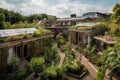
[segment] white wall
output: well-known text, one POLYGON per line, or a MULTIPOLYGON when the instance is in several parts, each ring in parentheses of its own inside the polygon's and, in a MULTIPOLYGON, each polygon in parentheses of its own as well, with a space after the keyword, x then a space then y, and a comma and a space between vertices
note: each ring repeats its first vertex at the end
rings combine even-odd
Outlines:
POLYGON ((8 53, 7 63, 10 64, 12 60, 12 57, 14 53, 14 49, 13 48, 9 48, 8 53))

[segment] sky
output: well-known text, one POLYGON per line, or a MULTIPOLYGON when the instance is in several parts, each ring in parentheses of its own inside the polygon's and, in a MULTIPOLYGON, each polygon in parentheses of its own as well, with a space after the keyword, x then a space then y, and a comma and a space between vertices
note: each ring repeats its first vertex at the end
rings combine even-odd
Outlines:
POLYGON ((69 17, 71 13, 72 14, 77 14, 77 16, 80 16, 85 13, 90 12, 98 12, 107 13, 111 13, 112 11, 113 6, 117 3, 120 3, 120 0, 0 0, 0 8, 6 8, 4 9, 12 10, 16 12, 19 12, 24 15, 37 14, 41 13, 45 13, 50 15, 54 15, 58 17, 69 17))

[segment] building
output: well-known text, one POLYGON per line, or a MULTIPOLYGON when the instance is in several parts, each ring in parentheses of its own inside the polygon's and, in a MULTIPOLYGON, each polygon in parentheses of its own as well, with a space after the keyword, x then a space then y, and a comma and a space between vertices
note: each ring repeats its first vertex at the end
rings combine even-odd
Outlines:
POLYGON ((99 27, 94 26, 98 24, 99 23, 80 23, 78 24, 77 25, 70 28, 69 30, 71 39, 71 43, 76 44, 78 44, 82 46, 82 45, 85 46, 89 44, 93 41, 93 36, 102 35, 104 35, 105 32, 103 28, 102 30, 102 26, 101 28, 99 27))
POLYGON ((66 18, 60 18, 55 21, 55 25, 59 27, 60 26, 69 27, 77 24, 81 22, 91 21, 90 22, 102 21, 105 20, 103 21, 111 19, 110 18, 110 16, 111 14, 102 13, 98 12, 89 12, 87 13, 86 13, 81 16, 77 16, 74 14, 73 13, 70 17, 66 18))
POLYGON ((26 28, 24 29, 12 29, 4 30, 0 30, 0 70, 3 70, 7 68, 7 67, 11 62, 13 54, 17 55, 20 60, 24 60, 24 59, 28 60, 32 55, 39 55, 39 54, 44 52, 44 48, 48 39, 49 39, 49 41, 51 40, 53 36, 50 34, 45 34, 45 32, 43 32, 44 35, 33 37, 24 38, 23 35, 27 34, 26 33, 30 35, 31 35, 36 31, 38 30, 34 28, 26 28), (3 41, 4 40, 6 41, 3 41))
POLYGON ((53 30, 52 31, 55 36, 59 33, 62 32, 63 32, 68 30, 71 26, 76 25, 82 22, 98 22, 96 21, 100 22, 99 21, 109 20, 110 18, 110 14, 105 14, 107 13, 103 14, 105 13, 95 12, 89 12, 82 15, 83 16, 78 16, 75 14, 71 14, 70 17, 66 18, 59 18, 55 21, 43 20, 41 23, 41 25, 45 27, 47 29, 53 30))
POLYGON ((110 19, 110 15, 112 14, 103 13, 97 12, 90 12, 83 14, 83 17, 87 20, 88 19, 89 20, 90 19, 92 21, 96 21, 99 20, 97 21, 101 20, 99 21, 104 20, 109 20, 110 19))
POLYGON ((58 27, 62 27, 60 26, 66 27, 70 27, 79 23, 79 22, 83 22, 85 18, 81 16, 82 17, 78 17, 75 15, 76 16, 71 15, 70 17, 66 18, 60 18, 55 21, 55 25, 58 27))

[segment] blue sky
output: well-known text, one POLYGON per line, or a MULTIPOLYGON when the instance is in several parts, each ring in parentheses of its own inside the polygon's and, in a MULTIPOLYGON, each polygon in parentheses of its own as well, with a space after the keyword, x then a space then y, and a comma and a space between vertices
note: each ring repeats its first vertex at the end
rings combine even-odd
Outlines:
POLYGON ((120 0, 0 0, 0 7, 3 8, 16 11, 17 12, 21 12, 21 14, 28 15, 36 13, 46 13, 50 15, 54 15, 60 17, 69 17, 70 14, 74 14, 72 13, 79 15, 77 16, 81 16, 83 13, 90 12, 97 12, 95 11, 105 13, 111 13, 112 11, 113 6, 117 3, 120 3, 120 0))

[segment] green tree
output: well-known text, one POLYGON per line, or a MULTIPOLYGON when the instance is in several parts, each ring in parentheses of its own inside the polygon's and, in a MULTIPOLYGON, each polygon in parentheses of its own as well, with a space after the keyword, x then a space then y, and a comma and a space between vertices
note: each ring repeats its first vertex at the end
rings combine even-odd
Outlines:
POLYGON ((4 25, 5 19, 5 15, 2 13, 0 13, 0 29, 5 29, 5 23, 4 25))
POLYGON ((118 43, 113 47, 106 48, 108 49, 104 51, 104 63, 107 70, 108 68, 111 72, 110 71, 111 76, 115 76, 119 77, 120 75, 120 42, 118 43))
POLYGON ((111 11, 115 12, 117 8, 120 8, 120 4, 118 2, 113 8, 113 10, 111 11))
POLYGON ((48 15, 44 13, 42 14, 40 14, 41 19, 48 19, 48 15))
POLYGON ((113 10, 113 14, 111 16, 111 20, 116 23, 119 24, 120 24, 120 4, 117 3, 114 7, 113 10))
POLYGON ((58 18, 55 16, 48 16, 48 20, 53 21, 54 21, 58 18))

